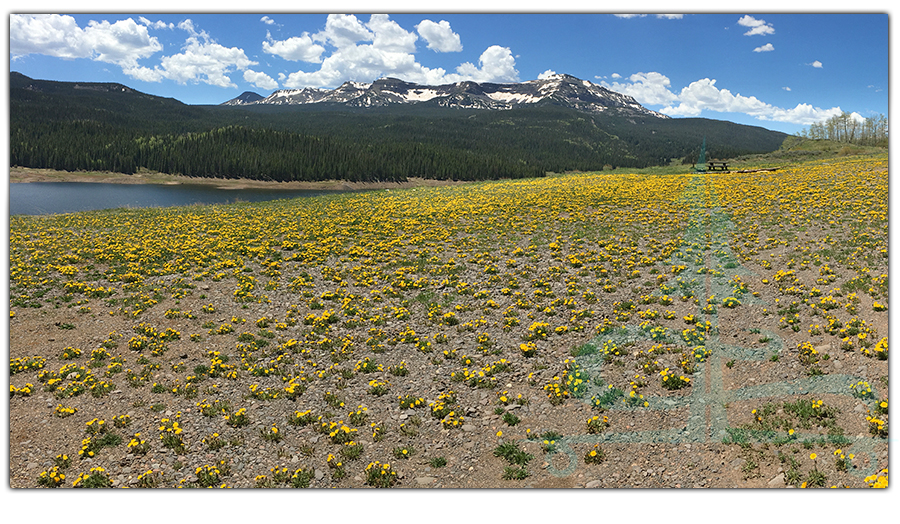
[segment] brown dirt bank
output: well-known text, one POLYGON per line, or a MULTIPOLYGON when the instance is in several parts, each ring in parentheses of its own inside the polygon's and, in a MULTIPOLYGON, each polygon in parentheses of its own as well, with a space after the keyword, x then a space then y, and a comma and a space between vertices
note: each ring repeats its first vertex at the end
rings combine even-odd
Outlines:
POLYGON ((142 172, 131 175, 120 173, 84 171, 73 172, 19 167, 10 167, 9 182, 14 183, 49 182, 78 182, 101 183, 136 184, 187 185, 207 185, 225 189, 241 189, 256 188, 263 189, 276 188, 288 190, 350 190, 387 189, 457 185, 464 182, 418 178, 410 178, 405 182, 356 182, 340 180, 279 182, 244 179, 226 179, 191 177, 152 172, 142 172))

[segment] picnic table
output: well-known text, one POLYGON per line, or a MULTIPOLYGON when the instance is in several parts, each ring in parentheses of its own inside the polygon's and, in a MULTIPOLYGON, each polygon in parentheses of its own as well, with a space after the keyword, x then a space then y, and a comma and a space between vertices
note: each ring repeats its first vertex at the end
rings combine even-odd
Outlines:
POLYGON ((707 162, 707 167, 709 171, 719 170, 724 171, 728 170, 727 163, 725 162, 707 162))

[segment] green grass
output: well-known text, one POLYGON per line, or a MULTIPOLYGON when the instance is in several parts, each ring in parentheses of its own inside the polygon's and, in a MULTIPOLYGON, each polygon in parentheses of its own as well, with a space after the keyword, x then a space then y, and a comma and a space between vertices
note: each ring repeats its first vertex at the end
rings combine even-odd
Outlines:
POLYGON ((533 457, 532 455, 521 450, 515 442, 506 442, 499 445, 493 452, 494 456, 502 458, 511 464, 522 466, 524 468, 533 457))

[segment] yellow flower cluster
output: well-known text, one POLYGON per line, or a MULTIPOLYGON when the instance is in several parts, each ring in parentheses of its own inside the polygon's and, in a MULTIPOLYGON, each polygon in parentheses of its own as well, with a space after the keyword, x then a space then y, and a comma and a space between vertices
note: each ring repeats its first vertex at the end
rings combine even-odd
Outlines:
POLYGON ((674 390, 682 389, 690 384, 690 378, 685 377, 682 375, 676 375, 670 372, 669 368, 666 368, 659 373, 662 379, 662 385, 665 389, 674 390))
POLYGON ((887 488, 889 483, 888 480, 888 468, 884 468, 878 473, 869 476, 864 479, 865 482, 868 483, 871 488, 876 488, 880 489, 887 488))

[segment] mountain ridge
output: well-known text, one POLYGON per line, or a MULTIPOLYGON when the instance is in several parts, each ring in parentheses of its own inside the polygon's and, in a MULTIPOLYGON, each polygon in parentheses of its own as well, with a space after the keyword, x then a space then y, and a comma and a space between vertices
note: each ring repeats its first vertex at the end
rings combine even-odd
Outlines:
MULTIPOLYGON (((237 177, 268 180, 403 180, 408 177, 462 180, 533 177, 550 172, 587 171, 622 167, 639 168, 681 161, 691 163, 704 139, 708 140, 707 158, 726 158, 778 149, 787 135, 759 127, 699 118, 662 118, 625 97, 572 77, 562 75, 517 85, 468 82, 451 85, 444 91, 395 79, 382 79, 371 84, 346 83, 336 90, 306 89, 307 102, 330 95, 330 102, 265 104, 258 103, 189 105, 176 100, 143 93, 117 83, 63 82, 31 79, 19 73, 10 72, 10 165, 69 170, 102 170, 131 173, 141 169, 203 177, 237 177)), ((256 97, 246 93, 241 99, 252 102, 256 97)), ((296 98, 302 90, 288 93, 296 98)))
POLYGON ((611 110, 625 115, 650 116, 667 119, 671 117, 643 107, 632 97, 567 74, 555 74, 543 78, 517 83, 500 83, 465 81, 448 84, 432 85, 419 84, 391 77, 380 78, 371 83, 345 82, 335 89, 307 88, 277 90, 268 96, 253 100, 239 97, 226 101, 221 105, 294 105, 328 103, 357 108, 381 107, 399 104, 429 104, 439 107, 463 109, 507 110, 534 105, 551 104, 567 107, 586 113, 599 113, 611 110))

